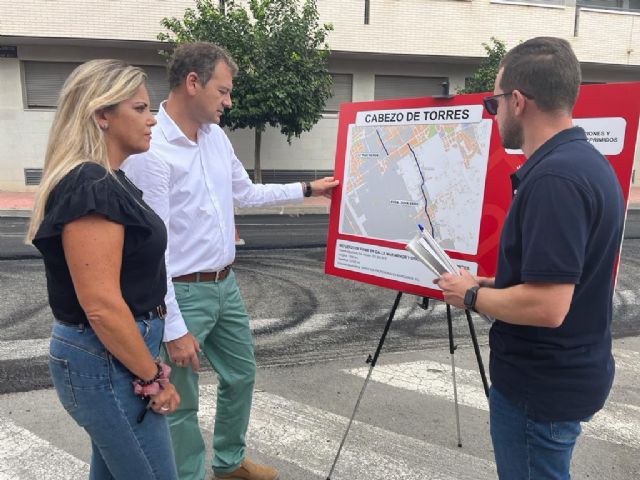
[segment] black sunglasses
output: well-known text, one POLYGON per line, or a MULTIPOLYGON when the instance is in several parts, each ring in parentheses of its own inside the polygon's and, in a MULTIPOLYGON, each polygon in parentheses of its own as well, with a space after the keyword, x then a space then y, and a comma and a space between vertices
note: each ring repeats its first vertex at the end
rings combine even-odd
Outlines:
MULTIPOLYGON (((483 99, 483 103, 486 110, 490 115, 496 115, 498 108, 498 98, 511 95, 514 90, 508 92, 491 96, 485 97, 483 99)), ((520 90, 518 90, 522 95, 528 99, 533 100, 534 98, 533 96, 526 93, 520 90)))

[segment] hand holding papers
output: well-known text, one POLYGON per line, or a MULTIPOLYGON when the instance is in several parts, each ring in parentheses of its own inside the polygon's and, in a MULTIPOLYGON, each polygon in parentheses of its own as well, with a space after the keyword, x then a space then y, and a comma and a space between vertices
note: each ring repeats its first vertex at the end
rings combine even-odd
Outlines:
MULTIPOLYGON (((454 262, 439 245, 428 231, 419 226, 421 231, 406 245, 405 249, 410 252, 438 277, 445 273, 450 273, 454 275, 460 275, 459 268, 454 262)), ((486 315, 479 313, 480 316, 492 323, 494 319, 486 315)))

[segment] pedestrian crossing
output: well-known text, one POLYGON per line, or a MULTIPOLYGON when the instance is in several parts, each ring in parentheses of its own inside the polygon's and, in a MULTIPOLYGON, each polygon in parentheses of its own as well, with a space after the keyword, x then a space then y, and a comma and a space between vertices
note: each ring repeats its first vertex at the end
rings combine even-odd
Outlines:
POLYGON ((19 426, 4 416, 0 416, 0 480, 72 480, 88 478, 89 465, 72 455, 41 438, 30 431, 19 426))
MULTIPOLYGON (((451 437, 447 442, 429 435, 420 438, 412 432, 401 432, 369 415, 357 415, 333 475, 332 480, 421 480, 430 479, 453 480, 486 480, 496 478, 488 436, 488 405, 470 348, 460 348, 456 354, 456 373, 459 404, 475 414, 465 417, 463 427, 465 435, 475 428, 474 436, 485 439, 483 448, 457 448, 451 437), (474 426, 469 424, 471 418, 479 419, 474 426)), ((256 389, 248 435, 248 451, 279 466, 283 471, 282 480, 320 480, 326 477, 348 422, 348 414, 337 414, 334 408, 300 400, 305 396, 269 392, 256 389)), ((88 478, 88 454, 75 456, 69 452, 66 436, 89 439, 59 408, 60 414, 56 421, 67 422, 62 428, 66 435, 54 439, 33 431, 2 409, 0 415, 0 480, 72 480, 88 478)), ((640 449, 640 400, 633 393, 640 368, 640 351, 617 346, 613 351, 617 362, 617 375, 610 401, 584 428, 584 437, 597 443, 597 451, 614 451, 614 463, 637 457, 640 449)), ((373 372, 366 396, 385 391, 384 395, 413 396, 426 412, 433 410, 453 427, 453 393, 450 364, 434 360, 433 352, 413 352, 413 359, 406 360, 407 354, 383 356, 373 372)), ((216 385, 204 381, 200 393, 200 420, 206 441, 210 442, 215 415, 216 385)), ((336 381, 345 381, 353 390, 343 400, 349 413, 362 380, 370 367, 347 367, 334 365, 336 381)), ((19 404, 21 396, 31 396, 53 404, 57 402, 54 391, 14 394, 19 404)), ((627 473, 606 478, 637 478, 626 475, 638 466, 630 466, 627 473)), ((446 357, 446 352, 439 352, 438 358, 446 357)))
MULTIPOLYGON (((427 395, 441 397, 453 402, 453 390, 450 365, 431 361, 418 361, 377 366, 370 380, 427 395)), ((591 421, 583 425, 583 434, 605 441, 640 449, 640 406, 622 403, 609 400, 601 411, 597 413, 591 421)), ((458 401, 460 405, 487 411, 489 407, 478 371, 456 368, 456 376, 458 391, 458 401)), ((638 357, 637 352, 618 349, 614 353, 614 357, 625 359, 625 361, 617 362, 616 367, 618 379, 626 374, 637 374, 640 363, 631 364, 628 360, 638 357)), ((365 378, 369 368, 357 368, 345 372, 365 378)))
MULTIPOLYGON (((356 421, 352 427, 353 436, 342 452, 338 466, 333 474, 335 479, 394 479, 421 480, 435 478, 446 480, 479 480, 495 478, 495 468, 493 463, 464 453, 459 450, 445 448, 361 422, 356 421)), ((278 456, 279 452, 286 452, 287 460, 319 477, 326 476, 348 422, 348 418, 264 392, 255 392, 250 427, 248 434, 249 448, 271 456, 278 456)), ((211 431, 215 410, 215 386, 208 385, 201 393, 203 403, 200 416, 203 428, 211 431)))

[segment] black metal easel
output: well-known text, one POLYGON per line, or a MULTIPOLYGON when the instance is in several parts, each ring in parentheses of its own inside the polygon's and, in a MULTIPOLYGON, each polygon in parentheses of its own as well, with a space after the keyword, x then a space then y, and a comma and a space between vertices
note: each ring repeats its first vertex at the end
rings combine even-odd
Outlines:
MULTIPOLYGON (((347 437, 369 381, 394 317, 403 292, 398 291, 387 321, 375 352, 372 358, 370 354, 365 362, 370 364, 370 367, 352 413, 345 432, 326 480, 330 480, 336 466, 347 437)), ((455 370, 455 361, 454 356, 457 346, 454 344, 452 322, 451 307, 447 303, 447 319, 449 343, 449 348, 451 359, 456 422, 458 447, 462 447, 460 431, 459 416, 455 370)), ((485 394, 488 398, 488 384, 472 319, 469 311, 465 310, 471 338, 473 344, 480 375, 482 379, 485 394)), ((428 298, 424 297, 421 306, 424 309, 428 308, 428 298)))

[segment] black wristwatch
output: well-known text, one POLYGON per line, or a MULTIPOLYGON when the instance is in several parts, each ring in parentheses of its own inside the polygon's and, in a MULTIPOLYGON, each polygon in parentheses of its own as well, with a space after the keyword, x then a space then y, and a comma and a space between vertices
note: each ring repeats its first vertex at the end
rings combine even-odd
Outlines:
POLYGON ((464 297, 464 304, 466 308, 471 310, 477 312, 475 306, 477 298, 477 293, 481 286, 473 286, 466 291, 464 297))
POLYGON ((303 182, 305 188, 304 189, 304 197, 311 197, 312 193, 312 187, 310 182, 303 182))

